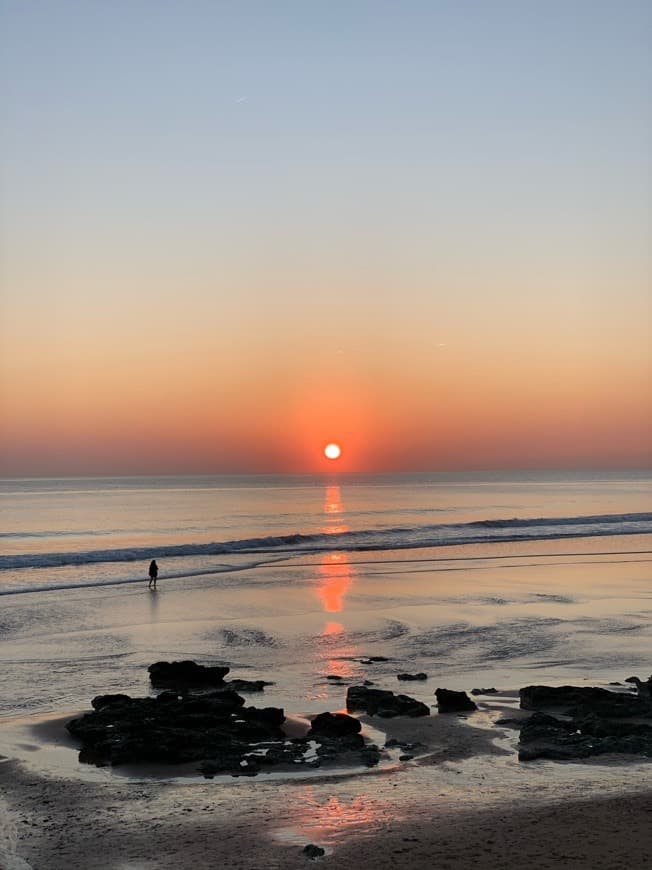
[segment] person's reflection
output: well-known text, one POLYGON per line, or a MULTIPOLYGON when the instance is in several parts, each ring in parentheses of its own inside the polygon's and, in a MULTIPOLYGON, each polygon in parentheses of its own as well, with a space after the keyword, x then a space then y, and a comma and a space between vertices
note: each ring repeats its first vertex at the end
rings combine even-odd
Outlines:
POLYGON ((150 619, 151 623, 158 623, 159 599, 159 591, 154 587, 150 589, 148 594, 150 610, 150 619))

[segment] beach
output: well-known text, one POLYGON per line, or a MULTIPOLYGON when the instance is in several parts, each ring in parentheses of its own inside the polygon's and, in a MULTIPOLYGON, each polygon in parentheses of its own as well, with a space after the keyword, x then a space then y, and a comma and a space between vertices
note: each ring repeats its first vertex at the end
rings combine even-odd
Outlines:
MULTIPOLYGON (((0 740, 3 822, 0 828, 0 856, 8 870, 76 868, 303 867, 313 862, 336 867, 520 867, 525 865, 617 868, 649 862, 650 766, 643 756, 613 754, 571 762, 518 760, 518 730, 502 721, 528 714, 520 710, 518 689, 531 684, 597 686, 631 693, 628 676, 649 677, 652 624, 649 535, 641 509, 648 480, 587 483, 587 501, 602 486, 606 510, 565 519, 566 490, 547 481, 505 487, 502 496, 482 482, 466 487, 462 534, 508 529, 509 539, 450 542, 453 515, 428 519, 421 505, 435 502, 438 490, 373 483, 377 512, 370 521, 370 496, 350 485, 280 491, 262 486, 239 491, 241 523, 221 538, 247 544, 162 558, 157 591, 147 589, 147 563, 125 558, 120 502, 154 497, 151 490, 110 496, 116 533, 99 549, 88 534, 71 551, 68 535, 34 537, 33 567, 8 566, 1 611, 2 717, 0 740), (263 692, 245 695, 247 704, 282 708, 288 716, 308 719, 319 713, 344 711, 348 687, 365 684, 411 696, 429 706, 429 717, 385 719, 358 713, 366 741, 380 747, 379 764, 205 778, 195 766, 99 767, 82 762, 64 724, 90 708, 91 698, 104 693, 153 694, 146 669, 152 662, 186 660, 230 667, 229 677, 270 682, 263 692), (463 691, 495 687, 496 693, 473 695, 479 710, 462 714, 438 714, 435 689, 463 691), (538 498, 554 521, 529 520, 538 498), (312 860, 302 851, 310 843, 325 851, 312 860), (423 672, 426 679, 404 682, 396 677, 423 672), (289 505, 289 519, 278 516, 279 500, 289 505), (297 525, 297 501, 309 519, 297 525), (509 497, 514 514, 495 501, 509 497), (358 535, 353 541, 341 536, 347 528, 358 535), (370 548, 365 528, 376 536, 370 548)), ((137 545, 157 557, 163 545, 209 546, 197 529, 197 514, 187 509, 187 528, 139 533, 137 545)), ((15 544, 14 563, 27 552, 24 538, 15 544)), ((183 490, 180 503, 193 504, 193 491, 183 490)))
MULTIPOLYGON (((459 722, 448 719, 442 732, 430 738, 447 744, 433 759, 385 772, 319 778, 216 782, 111 777, 102 782, 38 771, 30 765, 8 762, 0 765, 0 781, 11 810, 3 825, 6 870, 37 868, 84 870, 88 868, 163 868, 228 866, 242 870, 307 867, 311 862, 302 852, 309 842, 326 849, 317 863, 340 868, 440 867, 497 867, 509 869, 525 866, 619 868, 648 865, 652 806, 648 765, 615 761, 565 766, 561 772, 550 762, 520 771, 483 736, 467 736, 459 722)), ((414 729, 420 738, 437 727, 437 718, 414 729)))

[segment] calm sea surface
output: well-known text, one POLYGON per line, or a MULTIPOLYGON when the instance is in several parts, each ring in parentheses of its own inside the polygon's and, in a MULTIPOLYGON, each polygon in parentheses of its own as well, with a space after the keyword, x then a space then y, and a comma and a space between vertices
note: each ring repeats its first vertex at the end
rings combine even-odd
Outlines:
POLYGON ((180 578, 223 568, 224 557, 250 555, 252 565, 272 554, 401 550, 452 545, 652 533, 652 477, 649 472, 566 473, 432 474, 312 476, 237 476, 86 478, 0 481, 0 593, 52 588, 142 581, 150 558, 158 559, 162 576, 180 578))

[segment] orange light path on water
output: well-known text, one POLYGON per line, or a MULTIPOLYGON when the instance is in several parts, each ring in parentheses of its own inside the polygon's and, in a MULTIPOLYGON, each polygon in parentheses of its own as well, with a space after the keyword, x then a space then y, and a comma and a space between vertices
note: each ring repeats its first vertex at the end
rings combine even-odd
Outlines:
MULTIPOLYGON (((319 568, 319 582, 317 593, 327 614, 343 613, 345 597, 353 582, 354 574, 348 556, 341 552, 331 552, 323 554, 319 568)), ((333 676, 348 677, 353 675, 352 661, 358 653, 355 647, 349 643, 344 625, 340 621, 328 620, 320 637, 327 674, 333 676)), ((343 510, 340 486, 333 484, 326 487, 323 510, 326 522, 321 531, 326 534, 338 534, 348 531, 348 526, 340 520, 343 510)))

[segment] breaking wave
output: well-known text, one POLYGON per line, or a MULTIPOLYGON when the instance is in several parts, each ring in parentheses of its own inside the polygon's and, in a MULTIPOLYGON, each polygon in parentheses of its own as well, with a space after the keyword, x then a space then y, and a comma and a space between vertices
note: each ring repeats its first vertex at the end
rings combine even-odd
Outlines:
MULTIPOLYGON (((336 533, 295 534, 253 538, 215 543, 156 545, 156 558, 240 554, 306 554, 333 551, 375 551, 426 548, 442 546, 584 537, 608 536, 652 533, 652 512, 605 515, 522 519, 498 519, 459 523, 351 531, 336 533)), ((0 569, 27 569, 140 561, 151 557, 152 545, 143 547, 29 554, 0 555, 0 569)))

